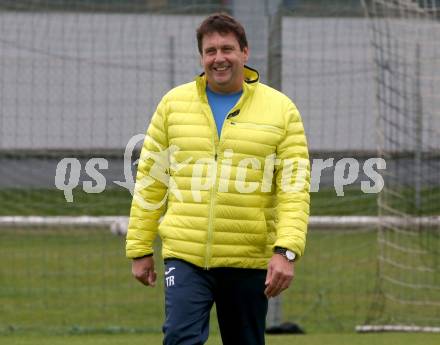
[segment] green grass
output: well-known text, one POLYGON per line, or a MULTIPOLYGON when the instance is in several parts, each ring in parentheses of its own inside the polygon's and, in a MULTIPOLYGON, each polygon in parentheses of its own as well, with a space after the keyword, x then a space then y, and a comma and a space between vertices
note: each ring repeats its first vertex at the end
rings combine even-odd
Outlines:
MULTIPOLYGON (((80 215, 92 215, 96 216, 105 215, 128 215, 132 196, 127 190, 116 188, 107 188, 103 193, 93 194, 86 193, 78 189, 73 191, 74 202, 70 203, 66 202, 62 191, 54 189, 31 189, 27 190, 19 189, 6 189, 0 190, 0 216, 5 215, 45 215, 49 216, 60 215, 67 215, 71 216, 80 215)), ((323 189, 316 193, 311 193, 311 214, 316 215, 377 215, 376 194, 365 194, 356 189, 347 189, 344 196, 337 196, 333 189, 323 189)))
POLYGON ((325 189, 321 189, 319 192, 311 193, 311 205, 310 214, 316 216, 336 216, 359 215, 378 215, 377 200, 377 194, 366 194, 357 189, 351 189, 347 188, 344 192, 344 196, 338 196, 334 189, 327 188, 325 189))
POLYGON ((0 235, 0 275, 3 279, 0 289, 0 325, 9 329, 55 331, 82 331, 88 329, 100 329, 141 328, 147 331, 157 331, 159 326, 157 319, 161 317, 162 310, 160 289, 146 289, 132 279, 130 272, 130 263, 124 256, 124 238, 111 235, 108 230, 79 230, 66 228, 45 230, 1 230, 0 235))
MULTIPOLYGON (((72 343, 92 341, 118 344, 125 337, 132 337, 134 343, 152 337, 148 344, 160 343, 160 330, 163 318, 163 283, 160 278, 156 289, 146 288, 136 282, 130 275, 130 262, 124 258, 124 238, 115 236, 102 229, 66 229, 0 229, 0 334, 11 334, 3 344, 25 344, 30 334, 45 343, 55 344, 65 339, 72 343), (128 333, 120 337, 109 333, 128 333), (103 332, 107 335, 92 335, 103 332), (129 332, 143 332, 138 335, 129 332)), ((331 344, 331 339, 340 344, 350 343, 363 344, 364 339, 376 339, 365 335, 353 335, 354 326, 365 322, 375 297, 377 246, 376 232, 366 229, 338 231, 310 231, 305 257, 296 265, 296 274, 293 286, 282 295, 283 320, 299 323, 312 336, 289 338, 271 338, 270 344, 281 344, 278 339, 291 339, 297 344, 331 344), (345 334, 327 337, 325 343, 317 334, 345 334)), ((75 203, 67 204, 62 192, 54 190, 0 190, 0 215, 83 215, 127 215, 132 197, 126 190, 109 189, 101 194, 74 193, 75 203)), ((376 195, 360 193, 356 190, 347 190, 345 197, 337 197, 333 190, 324 190, 312 194, 312 215, 376 214, 376 195)), ((438 238, 423 241, 419 244, 435 254, 427 260, 438 260, 438 238)), ((400 339, 412 339, 410 335, 396 335, 389 334, 379 336, 377 344, 384 339, 390 339, 390 343, 406 344, 400 339)), ((440 213, 440 203, 432 202, 430 213, 440 213)), ((409 312, 399 308, 395 314, 412 315, 418 311, 414 308, 409 312)), ((211 325, 213 333, 217 331, 214 313, 211 325)), ((418 245, 410 236, 407 245, 418 245)), ((161 278, 162 267, 158 258, 158 271, 161 278)), ((407 257, 396 259, 403 263, 407 257)), ((210 344, 216 344, 214 335, 210 344)))
POLYGON ((128 215, 132 196, 126 189, 112 188, 107 188, 104 192, 95 194, 88 194, 78 189, 73 191, 73 203, 66 202, 63 191, 52 189, 26 189, 17 188, 15 189, 6 189, 0 190, 0 216, 5 215, 24 215, 56 216, 63 215, 67 216, 86 215, 96 216, 107 215, 128 215))
MULTIPOLYGON (((21 333, 32 332, 52 334, 59 333, 65 334, 74 333, 135 331, 160 332, 163 317, 163 281, 159 279, 157 288, 146 288, 135 281, 130 275, 130 263, 124 256, 124 238, 113 235, 107 230, 75 229, 65 229, 1 230, 0 236, 0 333, 21 333)), ((356 325, 363 322, 371 300, 375 270, 375 236, 373 232, 353 231, 337 232, 337 231, 310 232, 307 254, 297 265, 295 281, 290 289, 283 294, 283 319, 299 323, 309 332, 352 332, 356 325)), ((163 267, 157 259, 160 278, 163 267)), ((215 331, 216 324, 214 315, 212 325, 215 331)))
MULTIPOLYGON (((440 341, 440 334, 407 334, 389 333, 387 334, 327 334, 311 335, 289 336, 284 335, 280 336, 266 336, 266 345, 287 345, 291 344, 298 345, 393 345, 437 345, 440 341)), ((163 343, 161 334, 121 334, 119 335, 88 335, 66 336, 0 336, 0 343, 7 345, 124 345, 128 344, 133 345, 154 345, 163 343)), ((215 334, 210 336, 206 345, 222 345, 219 335, 215 334)))

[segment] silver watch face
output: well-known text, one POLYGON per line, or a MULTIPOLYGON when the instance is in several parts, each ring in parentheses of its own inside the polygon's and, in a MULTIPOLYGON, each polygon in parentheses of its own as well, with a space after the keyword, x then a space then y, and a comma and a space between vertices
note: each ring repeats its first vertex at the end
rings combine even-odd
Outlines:
POLYGON ((294 260, 296 256, 295 253, 289 250, 286 250, 285 255, 286 253, 286 257, 289 261, 293 261, 294 260))

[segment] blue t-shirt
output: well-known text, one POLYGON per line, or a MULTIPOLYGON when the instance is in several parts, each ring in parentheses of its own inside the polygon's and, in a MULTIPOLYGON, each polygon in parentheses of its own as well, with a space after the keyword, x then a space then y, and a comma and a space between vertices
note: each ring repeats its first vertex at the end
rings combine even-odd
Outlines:
POLYGON ((239 99, 243 91, 242 90, 236 93, 228 94, 220 94, 213 91, 207 86, 206 91, 208 100, 211 110, 213 114, 219 136, 220 138, 222 126, 226 116, 229 112, 235 105, 239 99))

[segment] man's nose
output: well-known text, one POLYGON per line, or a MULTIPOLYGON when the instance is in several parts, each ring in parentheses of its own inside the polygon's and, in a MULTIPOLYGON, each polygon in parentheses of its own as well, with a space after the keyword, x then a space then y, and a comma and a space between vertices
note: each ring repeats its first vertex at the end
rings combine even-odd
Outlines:
POLYGON ((217 50, 215 57, 215 62, 221 62, 225 60, 224 56, 221 50, 217 50))

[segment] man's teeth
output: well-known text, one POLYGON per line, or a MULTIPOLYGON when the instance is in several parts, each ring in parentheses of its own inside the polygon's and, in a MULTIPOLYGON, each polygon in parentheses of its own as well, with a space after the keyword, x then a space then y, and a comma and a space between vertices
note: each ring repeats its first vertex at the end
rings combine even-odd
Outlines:
POLYGON ((218 71, 223 71, 227 69, 227 67, 225 66, 221 67, 219 67, 213 68, 218 71))

